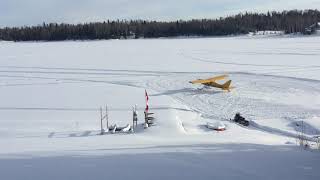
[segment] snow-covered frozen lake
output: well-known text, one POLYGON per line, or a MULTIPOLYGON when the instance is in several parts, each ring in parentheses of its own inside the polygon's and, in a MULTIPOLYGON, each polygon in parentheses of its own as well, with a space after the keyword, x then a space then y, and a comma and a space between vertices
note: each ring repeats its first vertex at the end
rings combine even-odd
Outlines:
POLYGON ((0 165, 0 179, 101 179, 102 177, 116 179, 132 178, 137 179, 215 179, 320 179, 319 150, 303 150, 297 146, 296 136, 303 121, 305 129, 305 136, 310 139, 320 134, 320 37, 296 37, 292 36, 258 37, 241 36, 222 38, 164 39, 87 41, 45 42, 0 42, 0 165), (108 104, 110 123, 124 126, 132 121, 132 106, 137 105, 139 109, 139 129, 133 134, 109 134, 102 136, 98 135, 100 128, 100 107, 108 104), (199 90, 200 86, 187 83, 191 80, 209 77, 227 73, 235 88, 229 93, 214 89, 199 90), (156 118, 156 125, 145 130, 141 127, 143 122, 144 94, 145 88, 149 93, 150 107, 156 118), (239 111, 247 118, 253 121, 252 126, 245 128, 228 121, 239 111), (207 122, 214 123, 219 121, 224 122, 228 129, 223 132, 215 132, 204 127, 207 122))

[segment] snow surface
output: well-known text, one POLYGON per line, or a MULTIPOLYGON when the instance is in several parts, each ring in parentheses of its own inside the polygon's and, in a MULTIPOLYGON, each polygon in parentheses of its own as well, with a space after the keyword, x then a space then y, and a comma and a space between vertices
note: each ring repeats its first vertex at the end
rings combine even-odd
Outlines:
POLYGON ((120 179, 196 179, 320 179, 319 150, 303 150, 297 146, 296 138, 303 122, 305 129, 305 136, 315 148, 314 136, 320 136, 320 37, 269 36, 264 38, 245 36, 222 38, 162 39, 91 41, 41 42, 16 43, 10 42, 0 42, 0 114, 0 179, 101 179, 105 178, 120 179), (116 124, 123 127, 132 123, 132 107, 137 103, 139 112, 139 126, 134 133, 125 133, 100 135, 100 107, 108 104, 110 124, 116 124), (199 90, 200 86, 189 84, 190 80, 209 77, 227 73, 235 88, 229 93, 214 89, 199 90), (149 94, 151 111, 155 113, 156 125, 143 130, 144 88, 149 94), (251 127, 243 127, 229 121, 237 111, 251 121, 251 127), (227 131, 217 132, 206 128, 207 123, 221 122, 227 126, 227 131))

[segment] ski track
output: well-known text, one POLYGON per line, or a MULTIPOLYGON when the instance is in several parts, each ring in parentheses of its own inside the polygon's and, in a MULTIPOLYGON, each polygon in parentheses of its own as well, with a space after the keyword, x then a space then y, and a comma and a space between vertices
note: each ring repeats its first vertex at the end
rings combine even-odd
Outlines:
MULTIPOLYGON (((179 54, 185 58, 188 59, 195 61, 203 62, 216 64, 231 65, 242 66, 261 67, 275 67, 280 68, 278 67, 287 68, 320 68, 320 66, 316 65, 307 65, 309 66, 302 65, 298 65, 292 66, 294 65, 275 64, 261 64, 245 63, 227 62, 220 60, 221 61, 206 58, 202 58, 198 56, 200 55, 204 55, 201 53, 196 56, 192 56, 195 54, 191 54, 191 55, 181 51, 177 54, 179 54)), ((278 54, 287 55, 301 55, 305 56, 306 55, 310 55, 315 56, 320 54, 316 54, 290 53, 280 53, 278 54)), ((252 53, 252 55, 274 55, 279 53, 252 53)), ((241 54, 248 55, 248 53, 237 53, 236 54, 241 54)), ((235 54, 235 53, 231 53, 232 54, 235 54)), ((230 54, 230 52, 228 52, 229 54, 230 54)))

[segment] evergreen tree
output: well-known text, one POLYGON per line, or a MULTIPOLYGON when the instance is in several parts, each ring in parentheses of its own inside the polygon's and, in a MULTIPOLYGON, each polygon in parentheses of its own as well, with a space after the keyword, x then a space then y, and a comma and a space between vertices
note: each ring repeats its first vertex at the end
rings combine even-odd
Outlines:
POLYGON ((165 22, 138 20, 133 20, 129 21, 125 20, 107 21, 102 22, 78 24, 63 24, 52 23, 48 24, 44 23, 38 26, 22 27, 7 27, 0 29, 0 40, 17 41, 46 41, 69 40, 87 40, 98 39, 143 38, 171 37, 182 36, 212 36, 231 35, 244 34, 251 32, 268 30, 279 31, 283 31, 286 33, 304 33, 307 27, 309 27, 314 24, 317 26, 317 22, 320 22, 320 12, 317 10, 292 10, 288 11, 278 12, 274 11, 265 13, 249 13, 247 12, 223 18, 213 19, 197 19, 185 21, 181 20, 177 21, 165 22))

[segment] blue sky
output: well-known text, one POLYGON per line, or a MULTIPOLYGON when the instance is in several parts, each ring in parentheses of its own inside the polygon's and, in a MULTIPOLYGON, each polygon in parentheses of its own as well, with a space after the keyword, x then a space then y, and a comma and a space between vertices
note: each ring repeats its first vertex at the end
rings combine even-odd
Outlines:
POLYGON ((74 0, 0 0, 0 27, 11 26, 36 25, 45 22, 57 22, 76 23, 94 21, 102 21, 108 19, 137 19, 160 20, 174 20, 181 19, 204 18, 214 18, 238 13, 247 11, 254 12, 265 12, 269 10, 311 9, 320 9, 320 0, 160 0, 74 0))

